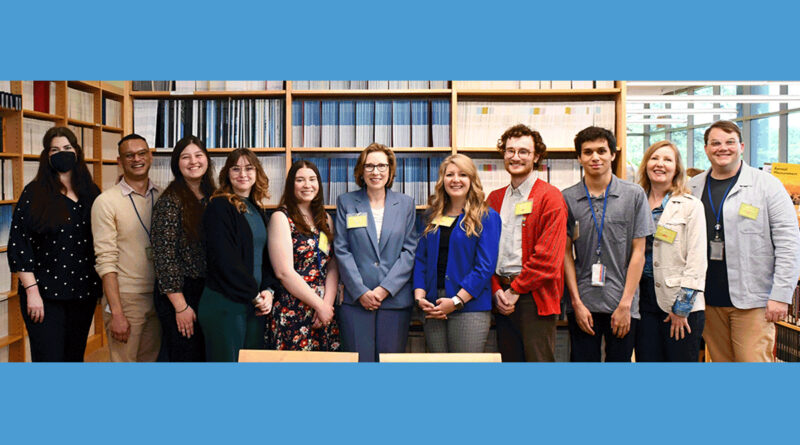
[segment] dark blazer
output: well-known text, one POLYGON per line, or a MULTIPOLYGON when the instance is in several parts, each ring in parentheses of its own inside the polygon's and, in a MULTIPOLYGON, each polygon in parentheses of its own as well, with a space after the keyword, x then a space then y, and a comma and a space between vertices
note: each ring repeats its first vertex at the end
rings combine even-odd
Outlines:
POLYGON ((411 277, 414 261, 414 256, 418 238, 415 229, 415 204, 409 196, 387 189, 380 243, 377 242, 376 228, 365 189, 338 196, 335 225, 336 233, 334 248, 339 268, 340 279, 344 284, 344 304, 358 305, 358 298, 364 293, 380 285, 386 289, 390 295, 381 305, 381 309, 398 309, 411 307, 413 300, 411 277), (367 227, 347 229, 347 216, 357 213, 366 213, 368 222, 367 227))
MULTIPOLYGON (((252 232, 246 219, 225 197, 217 197, 212 199, 208 205, 203 218, 207 249, 207 266, 206 287, 240 303, 250 303, 260 291, 269 288, 277 289, 278 283, 269 259, 268 249, 265 245, 262 260, 262 282, 257 284, 252 272, 254 252, 252 232)), ((266 211, 259 211, 267 229, 268 227, 268 215, 266 211)))

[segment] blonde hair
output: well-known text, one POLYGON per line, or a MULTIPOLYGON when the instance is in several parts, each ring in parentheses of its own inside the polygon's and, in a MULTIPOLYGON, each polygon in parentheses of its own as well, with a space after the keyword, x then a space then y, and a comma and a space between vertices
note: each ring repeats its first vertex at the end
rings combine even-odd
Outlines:
POLYGON ((426 214, 427 224, 422 236, 434 231, 439 227, 433 222, 443 216, 446 208, 450 202, 450 198, 447 194, 444 187, 444 177, 448 166, 454 165, 467 175, 470 180, 470 184, 464 209, 464 217, 461 222, 461 228, 466 232, 467 236, 479 236, 482 230, 481 220, 488 212, 488 204, 485 200, 485 195, 473 161, 468 157, 462 154, 456 154, 447 157, 440 166, 438 178, 436 182, 434 192, 429 199, 429 208, 426 214))
POLYGON ((664 140, 652 144, 645 152, 637 172, 638 182, 641 187, 649 194, 651 187, 650 179, 647 174, 647 163, 654 153, 661 148, 666 147, 670 147, 675 155, 675 174, 672 180, 672 185, 669 192, 673 195, 678 195, 691 193, 687 185, 687 180, 684 166, 678 149, 670 140, 664 140))

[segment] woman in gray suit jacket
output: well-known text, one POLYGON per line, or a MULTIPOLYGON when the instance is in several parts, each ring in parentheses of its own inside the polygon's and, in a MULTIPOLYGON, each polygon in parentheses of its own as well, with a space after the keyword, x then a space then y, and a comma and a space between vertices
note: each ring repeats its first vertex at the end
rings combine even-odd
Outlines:
POLYGON ((396 160, 392 151, 382 144, 372 143, 360 154, 355 170, 355 179, 361 190, 340 195, 337 201, 334 248, 340 271, 340 280, 344 285, 343 303, 339 311, 341 340, 344 350, 359 353, 359 362, 375 362, 379 353, 396 353, 405 351, 413 299, 411 277, 417 240, 415 229, 415 206, 411 197, 390 191, 396 171, 396 160))

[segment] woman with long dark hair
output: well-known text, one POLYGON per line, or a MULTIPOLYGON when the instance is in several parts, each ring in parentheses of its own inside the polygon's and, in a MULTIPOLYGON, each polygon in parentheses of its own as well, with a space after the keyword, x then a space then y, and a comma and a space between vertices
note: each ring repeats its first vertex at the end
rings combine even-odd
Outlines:
POLYGON ((241 148, 233 151, 228 157, 219 175, 220 188, 214 193, 203 218, 207 247, 207 274, 198 314, 198 320, 203 329, 206 346, 206 358, 210 361, 237 361, 240 349, 265 349, 264 336, 266 321, 263 316, 268 314, 272 306, 274 290, 278 284, 269 259, 268 246, 266 201, 269 197, 268 180, 256 155, 249 149, 241 148))
POLYGON ((18 273, 19 281, 18 287, 21 311, 30 339, 32 361, 83 361, 87 339, 97 301, 102 294, 101 282, 94 268, 93 240, 90 223, 90 213, 93 202, 101 191, 94 183, 84 160, 84 153, 72 131, 65 127, 54 127, 45 132, 37 176, 23 189, 13 215, 8 246, 8 258, 11 271, 18 273))
POLYGON ((277 289, 267 336, 268 348, 280 350, 309 350, 336 351, 340 347, 338 326, 333 317, 335 300, 338 288, 338 269, 332 255, 333 227, 332 219, 325 213, 318 168, 312 163, 301 159, 292 165, 288 173, 279 210, 272 215, 269 226, 270 256, 277 277, 281 284, 277 289))
POLYGON ((204 142, 195 136, 187 136, 178 141, 172 152, 170 166, 175 179, 170 183, 154 206, 151 227, 151 238, 156 279, 155 305, 162 327, 162 344, 168 361, 193 362, 205 361, 205 345, 202 331, 197 323, 196 313, 205 282, 206 267, 205 240, 202 228, 202 214, 215 188, 212 166, 204 142))

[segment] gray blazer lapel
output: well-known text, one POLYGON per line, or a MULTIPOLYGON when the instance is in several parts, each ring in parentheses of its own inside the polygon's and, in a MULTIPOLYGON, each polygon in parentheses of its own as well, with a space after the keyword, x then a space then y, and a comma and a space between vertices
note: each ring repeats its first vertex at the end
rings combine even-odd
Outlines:
POLYGON ((378 258, 380 258, 380 252, 377 241, 377 235, 375 222, 372 213, 368 198, 366 194, 366 190, 362 188, 357 196, 356 203, 356 211, 359 213, 366 213, 368 223, 367 230, 369 238, 378 258))
POLYGON ((385 201, 384 214, 382 228, 382 235, 379 247, 379 251, 382 251, 390 237, 388 235, 393 231, 396 224, 398 224, 398 207, 400 201, 396 193, 388 189, 387 189, 385 201))

